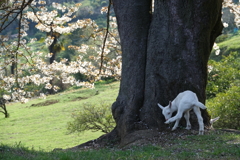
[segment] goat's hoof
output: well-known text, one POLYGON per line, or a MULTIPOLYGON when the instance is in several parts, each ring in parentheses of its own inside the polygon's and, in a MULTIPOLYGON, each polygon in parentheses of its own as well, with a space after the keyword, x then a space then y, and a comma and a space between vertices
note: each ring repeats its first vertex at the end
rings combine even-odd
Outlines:
POLYGON ((169 124, 171 122, 167 121, 166 120, 165 124, 169 124))
POLYGON ((199 135, 204 135, 204 131, 199 131, 199 135))
POLYGON ((176 128, 172 128, 172 131, 176 130, 176 128))

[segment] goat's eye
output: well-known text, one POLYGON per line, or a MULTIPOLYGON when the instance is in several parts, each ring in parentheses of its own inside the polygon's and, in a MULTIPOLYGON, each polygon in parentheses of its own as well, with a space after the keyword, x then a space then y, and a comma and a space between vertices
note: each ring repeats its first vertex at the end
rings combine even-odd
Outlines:
POLYGON ((170 113, 167 114, 170 115, 170 113))

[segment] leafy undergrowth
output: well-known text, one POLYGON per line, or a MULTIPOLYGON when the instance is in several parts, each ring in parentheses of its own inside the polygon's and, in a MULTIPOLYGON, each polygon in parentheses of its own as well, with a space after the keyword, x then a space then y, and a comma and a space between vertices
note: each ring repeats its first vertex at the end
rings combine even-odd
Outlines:
POLYGON ((159 144, 143 146, 133 146, 126 149, 120 148, 103 148, 73 151, 57 150, 49 152, 40 151, 36 151, 33 149, 24 147, 18 144, 19 145, 12 146, 0 145, 0 159, 9 160, 28 160, 26 159, 37 160, 51 159, 62 160, 73 160, 77 159, 92 160, 108 160, 125 159, 129 160, 134 159, 148 160, 165 159, 187 159, 191 160, 200 159, 227 159, 232 160, 239 159, 240 155, 240 135, 235 133, 228 133, 221 131, 207 131, 209 132, 202 136, 194 135, 180 135, 172 137, 173 134, 169 134, 172 136, 167 138, 168 139, 163 145, 159 144))

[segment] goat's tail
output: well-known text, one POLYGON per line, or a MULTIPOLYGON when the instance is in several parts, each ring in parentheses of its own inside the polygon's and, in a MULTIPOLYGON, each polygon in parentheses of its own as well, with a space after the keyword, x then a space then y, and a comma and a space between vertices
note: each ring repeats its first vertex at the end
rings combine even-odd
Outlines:
POLYGON ((200 102, 196 102, 196 104, 194 104, 202 109, 207 109, 205 105, 200 102))

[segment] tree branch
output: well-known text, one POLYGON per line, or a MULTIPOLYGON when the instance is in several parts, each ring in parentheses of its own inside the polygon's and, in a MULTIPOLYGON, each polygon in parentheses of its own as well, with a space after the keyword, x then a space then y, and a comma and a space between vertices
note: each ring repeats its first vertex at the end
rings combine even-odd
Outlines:
POLYGON ((105 48, 106 44, 105 46, 106 42, 109 32, 109 27, 110 15, 110 11, 112 3, 112 0, 109 0, 108 8, 107 17, 107 25, 106 32, 103 43, 101 57, 101 61, 99 70, 99 74, 100 76, 103 65, 104 52, 105 48))
POLYGON ((3 17, 3 20, 4 18, 5 16, 5 20, 4 19, 3 21, 3 22, 0 28, 0 32, 1 32, 5 29, 11 24, 12 24, 13 21, 15 21, 19 14, 22 14, 22 12, 27 6, 31 4, 33 0, 29 0, 28 2, 24 2, 26 1, 24 0, 22 3, 21 7, 16 9, 11 10, 10 12, 3 17), (16 16, 5 26, 4 27, 5 22, 9 21, 7 20, 11 13, 16 13, 16 16), (21 11, 15 12, 14 11, 14 10, 18 10, 18 9, 21 11))

